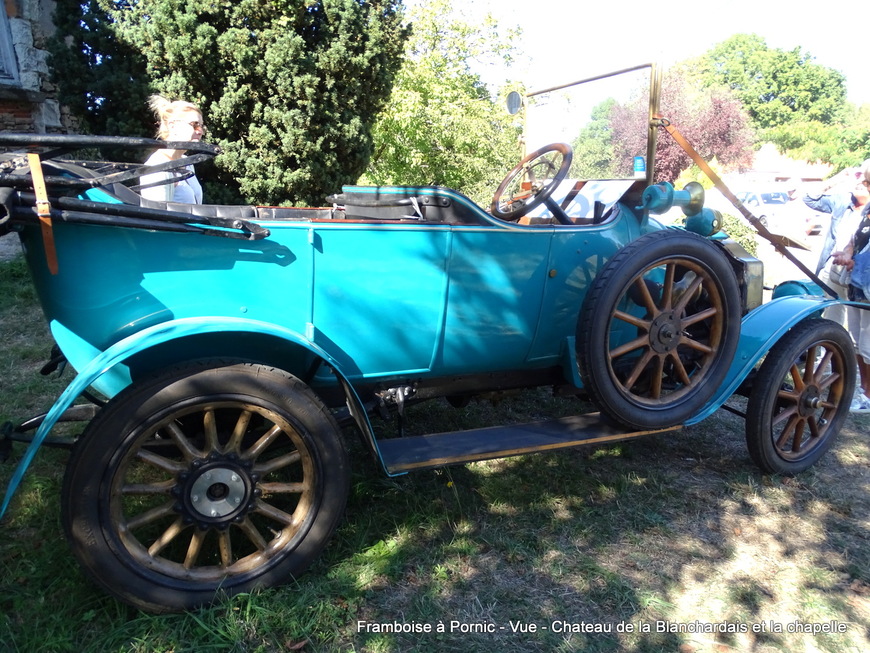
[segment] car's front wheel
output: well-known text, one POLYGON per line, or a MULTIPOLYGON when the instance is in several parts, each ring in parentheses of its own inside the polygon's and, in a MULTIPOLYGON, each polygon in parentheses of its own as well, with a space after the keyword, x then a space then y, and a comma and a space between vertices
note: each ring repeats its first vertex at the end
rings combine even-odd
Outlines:
POLYGON ((767 473, 796 474, 810 467, 830 448, 848 413, 855 385, 855 360, 854 347, 848 332, 838 324, 826 319, 809 319, 796 324, 768 353, 754 381, 747 405, 746 432, 748 450, 754 462, 767 473))
POLYGON ((63 521, 73 551, 86 572, 97 584, 127 603, 148 611, 184 610, 214 601, 217 597, 279 584, 303 572, 323 549, 342 516, 349 485, 349 465, 337 426, 325 407, 305 385, 290 374, 261 365, 213 360, 180 365, 129 387, 110 402, 89 425, 73 452, 64 480, 63 521))

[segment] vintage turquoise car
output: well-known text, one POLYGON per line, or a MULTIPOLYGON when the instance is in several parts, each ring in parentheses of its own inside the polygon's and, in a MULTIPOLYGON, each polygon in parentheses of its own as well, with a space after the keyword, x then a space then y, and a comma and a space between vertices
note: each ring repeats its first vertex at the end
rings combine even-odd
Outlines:
MULTIPOLYGON (((47 413, 5 430, 5 439, 30 441, 3 502, 4 511, 34 454, 60 419, 86 419, 87 425, 74 443, 62 487, 63 524, 75 556, 97 585, 129 604, 153 611, 188 609, 226 595, 279 584, 303 572, 324 548, 342 517, 351 471, 339 425, 353 426, 386 476, 440 466, 665 432, 702 421, 737 392, 749 395, 745 427, 751 456, 767 472, 796 473, 813 464, 830 447, 846 416, 856 380, 852 342, 840 326, 817 316, 836 300, 791 289, 762 304, 761 263, 718 229, 718 215, 704 207, 701 190, 650 184, 655 149, 657 77, 654 66, 644 66, 527 96, 531 106, 627 74, 642 76, 650 97, 640 121, 644 145, 623 171, 581 175, 564 132, 524 158, 497 189, 491 206, 484 208, 455 190, 436 186, 344 187, 324 209, 149 203, 134 191, 143 166, 73 158, 79 148, 155 148, 165 144, 148 139, 2 134, 0 143, 9 153, 0 179, 1 229, 17 232, 59 355, 78 373, 47 413), (381 418, 404 420, 406 404, 441 397, 459 405, 482 392, 542 386, 588 396, 601 412, 531 424, 405 437, 383 437, 381 418), (687 228, 663 227, 654 216, 675 206, 685 207, 687 228)), ((186 143, 188 163, 216 153, 210 144, 186 143)))

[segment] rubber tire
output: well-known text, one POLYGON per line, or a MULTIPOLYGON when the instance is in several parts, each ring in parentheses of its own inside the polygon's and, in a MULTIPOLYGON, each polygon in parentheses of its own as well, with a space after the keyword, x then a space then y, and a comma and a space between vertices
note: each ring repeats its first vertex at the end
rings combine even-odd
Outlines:
POLYGON ((738 282, 729 261, 715 244, 693 233, 675 229, 667 229, 647 234, 630 243, 611 258, 596 276, 586 294, 577 324, 576 341, 578 363, 583 384, 602 413, 616 423, 630 430, 663 429, 679 425, 699 411, 716 392, 727 374, 738 344, 742 312, 738 282), (724 321, 717 350, 709 363, 692 376, 699 381, 673 393, 669 400, 654 399, 623 389, 616 369, 611 365, 610 340, 615 311, 627 301, 625 297, 635 279, 650 267, 674 259, 686 261, 707 274, 711 285, 721 302, 724 321))
POLYGON ((211 603, 223 596, 274 586, 304 572, 323 550, 343 516, 349 488, 350 475, 348 458, 337 424, 321 402, 305 384, 286 372, 260 365, 235 361, 207 360, 178 365, 128 387, 114 399, 91 421, 74 449, 65 473, 62 500, 62 523, 73 553, 88 576, 100 587, 126 603, 146 611, 163 612, 187 610, 211 603), (229 575, 219 565, 208 561, 203 568, 211 574, 223 573, 222 578, 186 578, 180 573, 169 573, 158 564, 146 565, 131 552, 148 543, 140 543, 130 527, 128 539, 136 541, 134 546, 126 545, 111 511, 123 509, 115 477, 127 482, 124 469, 119 469, 141 438, 148 438, 148 427, 170 417, 176 424, 187 409, 197 416, 197 405, 220 401, 232 405, 228 410, 237 410, 236 403, 261 409, 290 424, 298 439, 290 443, 306 450, 305 461, 314 478, 304 469, 301 476, 312 484, 300 522, 294 521, 292 537, 272 550, 261 565, 256 562, 229 575))
MULTIPOLYGON (((814 464, 829 450, 848 415, 855 386, 856 358, 851 337, 840 324, 821 318, 811 318, 798 323, 773 346, 766 356, 753 383, 748 402, 745 430, 747 445, 751 458, 764 472, 791 475, 802 472, 814 464), (792 387, 788 380, 792 366, 797 363, 802 377, 807 359, 816 360, 817 351, 812 351, 818 345, 831 350, 837 378, 826 388, 820 388, 818 383, 807 383, 799 397, 788 395, 792 387), (801 429, 802 435, 814 423, 820 434, 810 439, 811 444, 799 456, 785 456, 775 442, 783 433, 777 429, 776 415, 786 416, 786 411, 792 412, 786 423, 801 429), (821 390, 828 401, 826 406, 813 409, 803 400, 806 396, 812 398, 821 390)), ((790 437, 783 445, 787 446, 793 441, 790 437)))

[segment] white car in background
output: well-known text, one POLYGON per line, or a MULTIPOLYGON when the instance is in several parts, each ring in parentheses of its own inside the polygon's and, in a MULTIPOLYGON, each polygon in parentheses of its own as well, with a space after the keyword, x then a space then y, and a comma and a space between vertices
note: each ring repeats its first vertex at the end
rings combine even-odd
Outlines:
POLYGON ((746 190, 735 193, 736 197, 760 220, 763 225, 775 233, 786 235, 801 233, 807 235, 819 234, 824 227, 825 214, 813 210, 808 207, 799 199, 790 200, 787 190, 775 188, 766 187, 757 189, 746 190))

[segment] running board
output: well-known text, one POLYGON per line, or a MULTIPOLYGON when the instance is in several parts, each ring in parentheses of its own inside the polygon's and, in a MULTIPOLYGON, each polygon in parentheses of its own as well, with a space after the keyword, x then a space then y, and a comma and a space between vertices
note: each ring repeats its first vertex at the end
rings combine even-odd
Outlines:
POLYGON ((531 423, 491 427, 470 430, 382 440, 377 441, 381 456, 388 473, 399 474, 411 471, 546 451, 550 451, 590 444, 618 441, 646 435, 676 431, 683 426, 641 431, 627 431, 605 421, 599 413, 587 414, 531 423))

